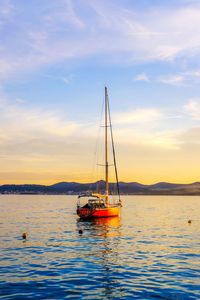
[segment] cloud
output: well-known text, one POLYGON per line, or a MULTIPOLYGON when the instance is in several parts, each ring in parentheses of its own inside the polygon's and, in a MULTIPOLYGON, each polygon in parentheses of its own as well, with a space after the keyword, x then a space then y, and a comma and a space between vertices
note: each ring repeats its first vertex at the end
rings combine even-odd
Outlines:
POLYGON ((200 145, 200 127, 193 127, 181 133, 178 137, 181 142, 185 145, 194 144, 200 145))
POLYGON ((182 5, 172 9, 168 6, 152 6, 151 9, 141 10, 133 7, 128 9, 124 7, 120 7, 111 2, 114 6, 106 7, 105 1, 96 1, 96 10, 99 14, 99 21, 102 27, 107 29, 108 34, 112 32, 111 40, 115 42, 115 36, 117 36, 119 49, 117 49, 125 52, 127 58, 130 62, 141 61, 156 61, 163 60, 165 61, 172 60, 180 56, 189 58, 188 57, 195 54, 199 54, 200 46, 198 29, 200 24, 200 9, 199 5, 192 4, 186 6, 182 5))
POLYGON ((16 103, 21 104, 23 104, 27 101, 24 99, 20 98, 16 98, 16 103))
POLYGON ((161 124, 157 124, 157 126, 153 128, 145 127, 137 127, 133 128, 128 127, 124 128, 117 128, 115 131, 115 135, 117 142, 117 148, 123 146, 121 145, 126 145, 127 149, 127 153, 129 146, 131 149, 139 147, 147 152, 149 151, 151 152, 153 148, 155 152, 156 151, 180 150, 181 144, 179 140, 179 136, 182 131, 178 130, 172 130, 160 129, 159 126, 161 124))
POLYGON ((186 71, 182 73, 184 75, 182 76, 196 77, 200 77, 200 70, 190 70, 186 71))
POLYGON ((156 147, 171 150, 179 150, 180 148, 177 137, 177 132, 175 131, 162 131, 152 134, 150 134, 145 137, 144 138, 143 142, 145 146, 146 145, 152 147, 156 147))
MULTIPOLYGON (((80 1, 61 0, 52 2, 35 0, 37 2, 27 4, 19 2, 15 8, 5 4, 4 9, 4 14, 12 13, 12 19, 5 19, 1 25, 2 47, 0 55, 1 76, 5 77, 17 72, 37 69, 48 65, 52 65, 58 62, 63 62, 77 58, 82 58, 87 56, 102 55, 102 59, 109 56, 109 63, 132 64, 148 61, 166 61, 173 60, 177 58, 187 59, 200 56, 200 43, 199 39, 200 17, 200 6, 195 3, 173 7, 173 10, 166 6, 154 6, 150 9, 139 9, 133 5, 128 7, 121 1, 84 1, 84 4, 80 1)), ((183 79, 179 76, 168 82, 180 83, 183 79)), ((4 3, 12 3, 8 1, 4 3)))
POLYGON ((7 102, 6 100, 2 100, 0 104, 1 113, 0 126, 0 135, 7 141, 19 142, 32 139, 40 139, 50 137, 64 137, 72 135, 78 129, 79 125, 72 121, 66 121, 60 116, 63 114, 56 112, 43 110, 34 108, 35 109, 26 108, 20 104, 23 104, 20 98, 20 102, 19 104, 17 100, 15 105, 7 102))
POLYGON ((1 23, 2 21, 2 20, 6 19, 10 19, 10 18, 13 14, 15 10, 15 6, 12 4, 10 0, 2 0, 1 3, 1 11, 0 9, 1 23))
POLYGON ((0 80, 3 79, 11 73, 16 69, 16 64, 5 60, 0 58, 0 80))
MULTIPOLYGON (((53 29, 56 33, 56 31, 60 32, 60 27, 61 23, 66 26, 63 29, 64 33, 68 31, 69 27, 72 29, 83 30, 86 26, 84 18, 82 18, 81 13, 78 8, 76 10, 76 6, 77 6, 75 2, 70 0, 60 0, 55 3, 51 4, 51 5, 47 4, 41 5, 47 9, 47 13, 43 15, 42 19, 39 19, 44 22, 43 25, 46 24, 50 30, 50 33, 53 29)), ((40 11, 38 11, 40 18, 40 11)))
POLYGON ((196 98, 189 100, 187 104, 184 106, 184 110, 186 114, 187 114, 195 120, 200 120, 200 98, 196 98))
POLYGON ((173 75, 169 76, 161 77, 157 80, 160 82, 165 84, 179 86, 183 84, 185 79, 185 77, 181 75, 173 75))
POLYGON ((0 155, 1 171, 0 178, 2 182, 17 182, 20 177, 26 182, 38 182, 39 180, 48 181, 51 176, 53 182, 66 178, 83 180, 90 175, 91 169, 91 158, 94 145, 94 140, 93 135, 87 135, 87 130, 88 124, 80 124, 66 118, 61 111, 44 110, 36 107, 32 108, 28 107, 29 102, 8 102, 1 94, 0 107, 1 114, 0 123, 0 155), (19 173, 19 178, 15 175, 19 173), (5 172, 5 178, 2 177, 5 172), (29 179, 32 175, 32 181, 29 179), (87 137, 87 143, 85 142, 87 137))
POLYGON ((137 74, 134 78, 135 81, 140 81, 149 82, 150 80, 147 74, 145 73, 139 73, 141 74, 137 74))
POLYGON ((199 83, 200 75, 200 71, 198 70, 187 70, 189 71, 180 72, 180 74, 168 75, 162 76, 157 79, 157 81, 165 84, 178 86, 183 85, 186 83, 188 84, 195 83, 199 83))
POLYGON ((46 75, 42 75, 45 77, 53 79, 58 80, 68 85, 69 84, 70 84, 74 77, 74 74, 68 74, 70 75, 62 76, 46 75))
POLYGON ((117 124, 125 124, 136 123, 153 122, 161 119, 163 115, 162 116, 162 112, 158 109, 151 108, 141 109, 140 108, 130 112, 124 112, 116 114, 113 117, 114 122, 117 124))

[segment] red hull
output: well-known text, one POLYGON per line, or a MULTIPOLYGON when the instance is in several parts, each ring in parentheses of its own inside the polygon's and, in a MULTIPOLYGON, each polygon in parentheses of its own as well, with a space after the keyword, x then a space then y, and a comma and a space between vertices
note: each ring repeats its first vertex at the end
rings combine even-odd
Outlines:
POLYGON ((97 208, 92 210, 88 208, 79 208, 77 209, 77 213, 80 218, 102 218, 107 217, 118 216, 120 213, 120 207, 118 206, 112 206, 114 207, 102 208, 97 208))

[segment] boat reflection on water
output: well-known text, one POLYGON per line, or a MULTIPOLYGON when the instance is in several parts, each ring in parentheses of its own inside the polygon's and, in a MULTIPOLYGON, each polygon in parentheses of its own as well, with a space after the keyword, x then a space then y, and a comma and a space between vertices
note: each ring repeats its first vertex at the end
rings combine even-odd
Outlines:
POLYGON ((120 268, 121 264, 120 253, 121 227, 121 221, 120 217, 112 217, 108 218, 82 219, 77 220, 77 224, 78 230, 82 229, 83 233, 81 240, 84 244, 86 240, 90 243, 89 251, 87 259, 90 261, 90 257, 96 257, 93 267, 97 270, 98 276, 101 280, 100 281, 103 285, 101 292, 102 296, 102 300, 105 297, 110 299, 115 297, 117 292, 118 297, 123 297, 122 289, 121 288, 121 284, 119 280, 120 276, 120 268))
POLYGON ((91 234, 94 235, 100 236, 104 236, 106 237, 111 236, 115 237, 120 236, 120 233, 121 221, 119 216, 115 216, 117 217, 98 218, 90 219, 78 219, 77 222, 77 226, 79 230, 82 229, 83 233, 86 229, 87 231, 87 232, 91 230, 91 234))
POLYGON ((103 226, 110 227, 119 228, 121 225, 121 221, 119 216, 114 217, 100 218, 93 219, 92 222, 97 225, 101 225, 103 226))

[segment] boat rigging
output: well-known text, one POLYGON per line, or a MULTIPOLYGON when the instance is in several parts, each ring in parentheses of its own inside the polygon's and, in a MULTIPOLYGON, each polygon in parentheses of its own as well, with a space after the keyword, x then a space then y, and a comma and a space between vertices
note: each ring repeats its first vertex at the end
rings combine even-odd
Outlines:
POLYGON ((95 193, 88 193, 79 195, 78 199, 77 208, 77 213, 80 218, 94 218, 105 217, 118 216, 120 213, 121 204, 120 191, 118 179, 118 174, 116 160, 114 141, 112 127, 110 109, 108 96, 107 87, 105 87, 105 118, 104 116, 105 138, 104 142, 105 144, 105 166, 104 164, 105 170, 105 194, 95 193), (111 142, 115 173, 116 181, 117 186, 118 200, 113 203, 110 202, 109 198, 109 174, 108 151, 108 127, 110 130, 111 142), (87 197, 88 199, 85 205, 81 206, 80 199, 87 197))

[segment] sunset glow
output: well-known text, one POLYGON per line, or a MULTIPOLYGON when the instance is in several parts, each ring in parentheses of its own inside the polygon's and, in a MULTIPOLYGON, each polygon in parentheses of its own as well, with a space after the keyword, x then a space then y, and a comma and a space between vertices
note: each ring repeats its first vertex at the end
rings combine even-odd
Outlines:
POLYGON ((150 184, 162 181, 185 183, 200 181, 200 62, 200 5, 198 1, 124 1, 104 0, 90 1, 68 0, 46 1, 12 1, 2 0, 0 6, 0 35, 1 39, 0 54, 0 184, 21 183, 51 184, 62 181, 92 182, 104 177, 99 172, 95 178, 96 161, 94 157, 99 131, 101 111, 105 84, 108 87, 120 180, 150 184))

